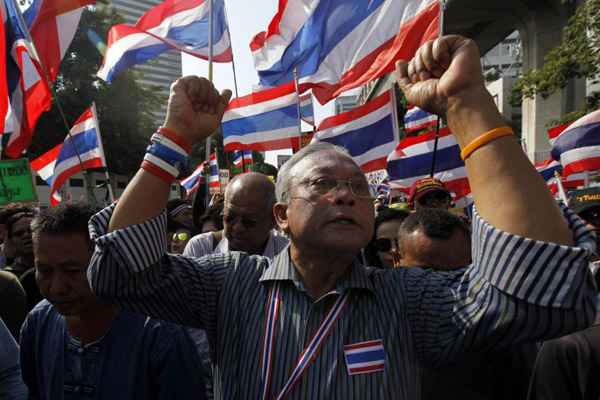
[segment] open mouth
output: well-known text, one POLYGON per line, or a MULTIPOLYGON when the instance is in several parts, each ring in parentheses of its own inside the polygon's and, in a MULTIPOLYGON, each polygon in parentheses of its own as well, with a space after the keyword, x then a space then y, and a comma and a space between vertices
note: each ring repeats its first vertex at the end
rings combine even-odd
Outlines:
POLYGON ((356 225, 356 221, 353 219, 349 217, 336 217, 330 222, 333 223, 344 225, 356 225))

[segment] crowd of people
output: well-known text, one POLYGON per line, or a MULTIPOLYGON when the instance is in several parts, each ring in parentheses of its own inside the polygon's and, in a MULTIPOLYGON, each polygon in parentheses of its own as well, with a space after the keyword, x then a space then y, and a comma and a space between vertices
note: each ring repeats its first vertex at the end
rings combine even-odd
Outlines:
MULTIPOLYGON (((171 178, 145 163, 116 204, 100 211, 79 203, 66 203, 46 210, 25 204, 11 204, 0 209, 1 260, 0 283, 0 399, 367 399, 600 399, 600 326, 597 321, 596 232, 600 227, 600 188, 571 193, 570 208, 556 202, 512 135, 494 134, 504 123, 483 84, 478 50, 471 40, 448 35, 424 45, 410 63, 398 63, 397 81, 411 103, 444 116, 463 149, 475 205, 470 218, 453 208, 452 196, 443 183, 431 177, 415 182, 406 204, 386 203, 373 194, 364 174, 345 150, 323 142, 303 147, 280 169, 276 182, 255 171, 233 177, 223 196, 215 195, 202 213, 186 200, 169 200, 171 178)), ((206 79, 186 76, 173 85, 163 134, 171 141, 191 145, 205 139, 218 127, 231 92, 218 93, 206 79)))

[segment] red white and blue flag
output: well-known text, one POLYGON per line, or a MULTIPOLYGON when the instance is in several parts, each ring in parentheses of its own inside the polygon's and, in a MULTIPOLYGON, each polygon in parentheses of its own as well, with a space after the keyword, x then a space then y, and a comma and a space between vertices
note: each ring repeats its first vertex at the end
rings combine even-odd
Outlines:
POLYGON ((382 340, 372 340, 364 342, 347 345, 344 346, 344 353, 348 374, 353 375, 364 374, 382 371, 385 369, 385 352, 382 340))
POLYGON ((242 154, 243 162, 243 167, 246 171, 247 168, 249 170, 251 167, 253 163, 253 157, 252 150, 243 150, 242 154))
POLYGON ((298 72, 301 92, 311 87, 319 102, 323 104, 342 93, 393 71, 395 62, 400 59, 410 60, 422 43, 438 37, 439 29, 440 5, 438 0, 375 0, 367 1, 345 0, 288 0, 279 2, 279 7, 266 32, 257 33, 250 45, 262 86, 277 86, 294 79, 294 69, 298 72))
POLYGON ((238 169, 242 169, 244 165, 243 155, 243 151, 239 150, 235 150, 233 153, 233 163, 234 167, 238 169))
POLYGON ((22 15, 16 7, 16 2, 10 1, 5 2, 7 14, 6 33, 6 73, 10 103, 7 113, 3 115, 5 122, 2 141, 4 152, 10 158, 19 158, 31 142, 37 121, 42 113, 50 109, 51 105, 51 93, 33 43, 30 40, 28 28, 22 15))
POLYGON ((555 138, 553 142, 551 153, 553 159, 559 161, 563 167, 563 176, 568 176, 573 173, 594 171, 600 169, 600 109, 581 118, 570 125, 555 138))
POLYGON ((204 173, 205 161, 197 167, 191 175, 181 181, 180 183, 185 189, 188 196, 193 193, 197 191, 198 189, 205 181, 203 173, 204 173))
POLYGON ((216 153, 212 153, 209 158, 209 190, 213 190, 220 191, 219 167, 218 165, 216 153))
POLYGON ((32 168, 51 186, 50 204, 53 206, 59 203, 61 199, 59 192, 66 181, 73 175, 86 169, 107 167, 94 105, 85 111, 74 124, 64 142, 32 162, 32 168))
POLYGON ((307 93, 300 96, 300 111, 301 119, 307 123, 314 126, 315 122, 314 115, 314 109, 312 101, 312 93, 307 93))
POLYGON ((298 97, 294 82, 290 82, 284 85, 260 91, 235 99, 231 101, 223 117, 222 125, 224 146, 226 151, 246 149, 257 151, 277 150, 281 149, 292 148, 294 143, 298 143, 299 131, 298 108, 298 97))
MULTIPOLYGON (((389 155, 387 169, 391 187, 407 192, 415 181, 430 176, 434 152, 435 132, 406 138, 401 141, 394 152, 389 155)), ((434 177, 442 181, 449 190, 455 194, 457 199, 470 193, 470 188, 464 163, 461 158, 459 145, 447 127, 440 130, 434 177)))
POLYGON ((415 106, 411 106, 407 111, 404 117, 404 124, 405 130, 407 134, 425 129, 429 130, 434 127, 437 123, 438 117, 423 110, 415 106))
POLYGON ((328 142, 345 148, 364 172, 371 172, 385 169, 388 155, 393 152, 399 141, 394 102, 390 90, 374 99, 350 111, 342 113, 326 119, 320 124, 312 142, 328 142))
POLYGON ((542 175, 543 179, 547 182, 556 176, 556 172, 561 173, 562 171, 562 167, 560 163, 554 160, 549 159, 535 164, 536 170, 542 175))
MULTIPOLYGON (((121 24, 113 26, 108 33, 108 46, 104 61, 98 76, 108 82, 112 81, 114 77, 131 66, 144 63, 170 50, 178 50, 199 58, 208 59, 209 55, 209 0, 167 0, 148 11, 139 19, 135 25, 121 24)), ((212 0, 213 24, 213 62, 232 62, 232 53, 229 31, 225 13, 224 0, 212 0)))

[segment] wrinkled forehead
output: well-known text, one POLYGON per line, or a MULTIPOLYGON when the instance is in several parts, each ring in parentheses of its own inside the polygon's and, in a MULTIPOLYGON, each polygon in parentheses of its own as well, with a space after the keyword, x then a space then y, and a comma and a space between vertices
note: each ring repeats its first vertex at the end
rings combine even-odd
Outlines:
POLYGON ((334 177, 340 179, 347 179, 357 177, 367 179, 360 168, 351 157, 335 151, 321 151, 307 156, 295 165, 292 170, 291 174, 296 182, 324 175, 334 177))

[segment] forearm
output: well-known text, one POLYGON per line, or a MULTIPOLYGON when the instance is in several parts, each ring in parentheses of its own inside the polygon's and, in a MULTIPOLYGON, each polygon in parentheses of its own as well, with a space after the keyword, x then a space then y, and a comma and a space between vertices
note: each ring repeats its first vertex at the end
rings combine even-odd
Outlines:
MULTIPOLYGON (((502 231, 537 240, 568 245, 573 243, 572 235, 559 209, 545 184, 521 148, 516 137, 503 137, 487 144, 474 152, 466 161, 468 176, 476 206, 481 217, 502 231)), ((489 93, 483 88, 480 92, 449 102, 448 115, 448 123, 462 148, 478 136, 490 130, 507 124, 500 115, 489 93)))
POLYGON ((170 186, 167 182, 144 170, 140 169, 134 177, 119 200, 113 213, 109 226, 109 232, 142 223, 159 215, 164 209, 168 200, 170 190, 170 186))

